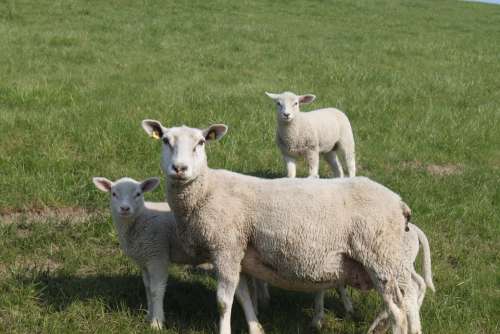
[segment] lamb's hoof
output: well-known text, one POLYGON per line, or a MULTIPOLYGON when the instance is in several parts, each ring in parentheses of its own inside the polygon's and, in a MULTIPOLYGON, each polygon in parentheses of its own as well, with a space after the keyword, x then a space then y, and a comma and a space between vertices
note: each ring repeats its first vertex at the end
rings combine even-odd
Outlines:
POLYGON ((151 321, 150 326, 153 330, 162 330, 163 328, 163 323, 157 319, 155 319, 151 321))

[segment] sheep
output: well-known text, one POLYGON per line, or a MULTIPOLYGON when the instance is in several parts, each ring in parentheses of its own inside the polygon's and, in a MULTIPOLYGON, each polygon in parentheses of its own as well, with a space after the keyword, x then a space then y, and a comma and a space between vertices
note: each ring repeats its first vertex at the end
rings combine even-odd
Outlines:
POLYGON ((401 289, 409 285, 411 275, 401 256, 404 236, 409 208, 395 192, 365 177, 326 179, 264 179, 223 170, 209 169, 204 143, 219 140, 227 131, 227 125, 215 124, 203 130, 184 126, 167 128, 156 120, 143 120, 142 127, 151 136, 162 140, 161 168, 166 176, 166 197, 178 223, 179 234, 185 247, 201 249, 209 255, 217 274, 217 301, 219 309, 219 334, 231 333, 230 318, 234 295, 240 271, 281 288, 302 291, 318 291, 336 286, 338 282, 348 281, 351 276, 361 271, 351 263, 359 263, 362 272, 368 273, 377 291, 381 294, 392 321, 392 328, 395 334, 407 334, 407 322, 401 289))
MULTIPOLYGON (((408 223, 409 232, 404 235, 403 250, 403 257, 411 271, 412 279, 410 289, 407 290, 405 296, 408 300, 408 304, 407 317, 413 317, 409 323, 415 327, 409 330, 417 333, 421 332, 420 327, 419 310, 423 302, 427 286, 434 292, 435 288, 432 279, 431 261, 429 244, 426 236, 415 224, 408 223), (420 245, 422 245, 423 253, 423 262, 422 260, 424 279, 414 270, 414 263, 419 251, 420 245)), ((313 326, 320 330, 322 320, 324 316, 324 292, 322 291, 316 295, 315 302, 315 315, 313 319, 313 326)), ((382 312, 371 326, 368 333, 385 333, 388 329, 388 316, 387 312, 382 312)), ((373 288, 365 278, 365 285, 361 290, 367 290, 373 288)))
MULTIPOLYGON (((144 193, 154 190, 161 181, 157 178, 150 178, 140 182, 130 178, 122 178, 114 182, 102 177, 94 177, 93 182, 99 190, 110 193, 111 211, 114 225, 116 229, 121 249, 129 257, 141 268, 148 304, 148 318, 153 329, 162 329, 164 321, 163 301, 168 275, 167 270, 170 263, 197 265, 207 262, 208 257, 191 249, 187 253, 180 244, 182 240, 177 235, 177 223, 168 203, 144 202, 144 193)), ((236 295, 244 311, 251 334, 260 334, 263 330, 258 322, 246 287, 247 283, 246 278, 242 276, 236 295)))
POLYGON ((277 125, 276 142, 282 154, 287 170, 287 175, 292 178, 296 176, 296 158, 304 157, 308 164, 309 177, 319 177, 319 154, 324 154, 325 159, 331 167, 334 176, 343 176, 343 169, 337 155, 343 158, 348 176, 352 177, 356 175, 355 158, 355 147, 352 129, 347 116, 340 110, 333 108, 320 109, 304 113, 300 112, 299 105, 314 102, 315 96, 310 94, 298 96, 291 92, 284 92, 280 94, 265 93, 277 103, 277 125))

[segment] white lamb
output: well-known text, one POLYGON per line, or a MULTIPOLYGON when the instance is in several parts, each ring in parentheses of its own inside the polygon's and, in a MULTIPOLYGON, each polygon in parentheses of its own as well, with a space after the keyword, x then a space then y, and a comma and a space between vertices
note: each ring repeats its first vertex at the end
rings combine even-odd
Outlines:
MULTIPOLYGON (((187 264, 196 265, 207 262, 207 254, 191 249, 191 253, 185 252, 177 233, 177 226, 175 218, 167 203, 145 202, 143 194, 156 188, 160 182, 158 178, 150 178, 141 182, 136 181, 130 178, 123 178, 114 182, 102 177, 96 177, 92 179, 97 189, 110 193, 111 211, 114 225, 117 232, 121 248, 125 254, 134 260, 141 270, 148 303, 148 317, 152 328, 159 329, 163 328, 164 318, 163 300, 168 276, 167 268, 170 263, 187 264)), ((251 333, 261 333, 261 329, 256 317, 246 286, 246 278, 242 276, 236 295, 244 311, 251 333)))
POLYGON ((350 282, 358 276, 368 273, 376 289, 382 296, 391 319, 393 332, 397 334, 407 334, 406 302, 400 290, 410 285, 411 272, 401 255, 409 209, 399 196, 382 185, 362 177, 334 179, 262 179, 222 170, 211 170, 207 165, 205 142, 220 139, 227 131, 226 125, 213 125, 204 130, 185 127, 164 128, 157 120, 144 120, 141 124, 148 134, 163 140, 161 166, 167 178, 167 199, 175 215, 183 245, 204 250, 210 255, 217 273, 217 298, 220 315, 219 332, 223 334, 231 334, 230 318, 233 299, 240 271, 284 289, 304 291, 318 291, 336 286, 340 282, 350 282))
POLYGON ((338 159, 337 154, 343 159, 347 169, 347 175, 351 177, 356 175, 355 160, 355 145, 351 125, 346 115, 340 110, 333 108, 327 108, 306 112, 300 112, 299 105, 314 102, 315 96, 310 94, 298 96, 291 92, 277 94, 265 93, 277 103, 277 129, 276 140, 286 165, 288 177, 296 177, 296 158, 303 157, 307 160, 310 177, 319 177, 319 154, 324 154, 325 159, 331 166, 334 176, 343 176, 343 169, 338 159))
MULTIPOLYGON (((421 333, 419 314, 419 310, 425 296, 427 286, 434 292, 435 288, 432 279, 431 260, 429 243, 426 236, 415 224, 408 223, 409 232, 404 235, 403 255, 408 267, 411 267, 412 282, 409 288, 405 290, 405 294, 404 298, 408 299, 407 305, 408 307, 407 311, 408 323, 414 326, 409 332, 421 333), (422 263, 424 279, 414 270, 414 264, 420 248, 421 244, 423 251, 422 263)), ((320 330, 322 320, 324 317, 324 292, 322 291, 316 295, 315 304, 315 315, 313 321, 313 326, 320 330)), ((389 327, 388 319, 390 315, 386 312, 382 312, 377 318, 368 331, 373 334, 380 333, 385 333, 389 327)), ((363 279, 364 286, 357 286, 355 287, 365 291, 373 287, 366 278, 361 277, 360 280, 363 279)))

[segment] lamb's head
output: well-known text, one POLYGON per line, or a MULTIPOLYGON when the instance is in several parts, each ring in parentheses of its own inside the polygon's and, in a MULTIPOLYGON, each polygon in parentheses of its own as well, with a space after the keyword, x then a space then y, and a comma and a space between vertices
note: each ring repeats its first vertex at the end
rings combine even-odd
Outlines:
POLYGON ((207 160, 205 150, 205 143, 218 140, 224 136, 227 131, 227 126, 222 124, 214 124, 205 129, 190 128, 185 126, 179 127, 165 128, 160 122, 153 120, 142 120, 142 126, 149 135, 162 141, 162 152, 161 167, 170 182, 189 182, 197 178, 207 166, 207 160))
POLYGON ((144 193, 154 190, 158 186, 160 181, 159 178, 153 177, 140 182, 130 178, 122 178, 114 182, 111 181, 103 177, 94 177, 93 182, 99 190, 110 193, 111 210, 114 214, 127 219, 133 219, 141 214, 144 208, 144 193))
POLYGON ((287 122, 291 122, 296 116, 300 111, 299 105, 314 102, 315 96, 310 94, 304 95, 297 95, 291 92, 284 92, 280 94, 275 94, 266 92, 266 95, 275 101, 277 106, 277 115, 278 121, 287 122))

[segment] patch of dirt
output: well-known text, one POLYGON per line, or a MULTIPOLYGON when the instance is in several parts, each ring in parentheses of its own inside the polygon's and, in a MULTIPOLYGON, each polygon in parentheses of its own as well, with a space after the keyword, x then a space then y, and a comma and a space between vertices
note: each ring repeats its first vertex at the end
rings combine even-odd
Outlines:
POLYGON ((61 208, 45 208, 41 209, 37 208, 31 209, 0 209, 0 224, 31 223, 45 222, 48 220, 68 221, 74 223, 82 223, 93 217, 103 214, 103 211, 86 209, 77 207, 65 207, 61 208))
POLYGON ((453 164, 439 165, 431 164, 426 167, 426 170, 429 174, 437 176, 441 176, 458 175, 462 174, 464 170, 463 166, 459 164, 453 164))
POLYGON ((465 168, 462 164, 445 164, 441 165, 437 164, 429 164, 427 165, 418 160, 412 161, 406 161, 401 163, 400 168, 407 169, 425 171, 429 174, 433 176, 444 176, 459 175, 463 173, 465 168))

